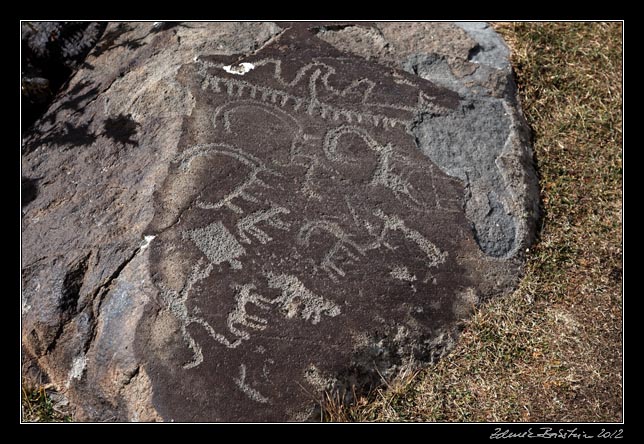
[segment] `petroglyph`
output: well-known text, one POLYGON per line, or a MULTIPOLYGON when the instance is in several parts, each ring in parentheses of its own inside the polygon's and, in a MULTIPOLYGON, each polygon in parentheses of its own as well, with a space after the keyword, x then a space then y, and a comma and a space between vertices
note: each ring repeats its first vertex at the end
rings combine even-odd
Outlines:
MULTIPOLYGON (((188 299, 195 285, 207 279, 219 265, 227 263, 231 271, 242 270, 250 249, 272 243, 276 235, 295 235, 297 245, 313 249, 309 255, 332 282, 337 283, 347 277, 347 267, 354 268, 367 261, 369 252, 376 250, 395 252, 401 239, 392 235, 400 231, 403 240, 414 245, 423 253, 425 270, 445 263, 447 254, 418 231, 408 226, 400 216, 378 209, 359 216, 348 196, 341 196, 348 209, 352 224, 347 225, 328 218, 297 221, 300 215, 273 193, 275 180, 283 184, 287 168, 304 167, 302 179, 292 182, 295 190, 312 202, 324 202, 328 197, 322 194, 317 182, 340 175, 339 165, 365 168, 360 153, 353 151, 351 141, 361 141, 374 158, 366 185, 375 190, 381 186, 408 209, 423 211, 441 205, 436 189, 434 170, 430 168, 432 193, 423 195, 412 182, 411 175, 420 172, 417 159, 413 159, 393 142, 377 140, 385 133, 371 134, 374 128, 381 130, 408 129, 414 112, 433 110, 438 106, 420 89, 415 104, 387 103, 372 99, 377 83, 367 78, 355 79, 340 87, 337 82, 339 74, 332 61, 314 60, 298 69, 289 81, 284 73, 282 61, 273 57, 233 65, 197 60, 202 90, 213 92, 225 99, 215 109, 210 120, 214 131, 222 131, 231 140, 192 144, 174 158, 178 174, 187 174, 195 168, 216 173, 220 165, 238 165, 241 176, 232 176, 226 188, 206 193, 207 187, 200 186, 194 198, 194 208, 211 212, 214 220, 206 225, 185 230, 181 236, 192 242, 208 261, 208 266, 201 259, 194 265, 184 288, 179 292, 164 291, 166 303, 181 323, 181 333, 194 358, 184 368, 197 368, 204 360, 202 347, 187 330, 192 325, 200 326, 215 342, 233 350, 269 326, 269 313, 274 310, 289 320, 298 316, 316 326, 324 316, 335 317, 342 313, 339 306, 306 288, 297 275, 277 270, 263 271, 243 284, 230 284, 227 290, 235 293, 221 332, 217 332, 198 305, 188 311, 188 299), (267 116, 260 130, 285 131, 288 136, 279 142, 287 155, 265 157, 262 148, 235 137, 247 129, 244 117, 252 113, 267 116), (334 123, 332 127, 322 132, 304 123, 303 117, 334 123), (254 75, 267 70, 274 81, 274 86, 258 84, 254 75), (254 282, 264 282, 268 289, 281 292, 277 297, 270 297, 254 282), (408 118, 396 117, 385 110, 407 113, 408 118), (341 105, 342 100, 358 104, 358 108, 341 105), (428 205, 427 196, 435 198, 433 205, 428 205), (218 74, 224 72, 235 77, 218 74)), ((411 282, 417 277, 401 264, 390 271, 393 278, 411 282)), ((263 399, 244 384, 245 368, 237 383, 254 400, 263 399)), ((415 87, 411 82, 403 83, 403 87, 415 87)), ((199 293, 209 293, 204 286, 199 293)))
POLYGON ((250 307, 267 312, 276 306, 286 318, 292 318, 299 313, 301 318, 314 324, 319 322, 323 314, 333 318, 340 313, 340 309, 336 304, 316 295, 305 287, 303 283, 295 276, 284 274, 277 275, 267 274, 268 287, 281 290, 281 294, 277 297, 272 299, 259 295, 254 284, 246 284, 236 287, 235 306, 228 316, 227 325, 229 332, 236 336, 237 340, 233 344, 243 340, 248 340, 251 336, 248 330, 241 327, 259 331, 266 329, 268 322, 267 318, 249 314, 250 307))
POLYGON ((226 144, 200 144, 189 148, 179 155, 174 161, 180 163, 179 169, 185 172, 196 158, 203 156, 223 155, 235 159, 250 169, 249 174, 242 183, 229 192, 221 199, 216 202, 204 202, 199 200, 195 203, 199 208, 208 209, 217 209, 225 207, 238 214, 242 214, 243 210, 232 201, 239 199, 254 203, 258 202, 257 198, 251 192, 252 187, 271 188, 260 178, 259 174, 275 175, 279 175, 254 156, 239 148, 226 144))
POLYGON ((256 288, 254 284, 246 284, 237 288, 237 292, 235 296, 235 308, 228 314, 227 325, 230 332, 241 340, 248 340, 251 334, 245 330, 240 328, 241 326, 256 330, 264 330, 267 325, 267 320, 258 316, 248 314, 247 306, 251 304, 258 308, 268 311, 273 301, 253 292, 256 288))
POLYGON ((275 228, 286 231, 291 227, 291 224, 283 221, 276 216, 280 214, 288 214, 291 212, 287 209, 276 205, 267 209, 258 211, 243 218, 237 223, 238 232, 242 242, 250 244, 251 240, 246 233, 250 234, 256 238, 260 243, 265 244, 273 239, 269 235, 256 225, 260 222, 264 222, 275 228))
POLYGON ((246 379, 246 364, 240 364, 239 371, 239 377, 234 379, 235 383, 239 389, 251 399, 256 402, 261 403, 266 403, 270 400, 261 394, 261 393, 247 384, 246 379))
MULTIPOLYGON (((193 267, 191 273, 186 282, 186 284, 181 291, 177 292, 166 288, 163 283, 159 283, 161 300, 167 308, 175 317, 180 322, 180 332, 184 340, 193 354, 192 360, 182 365, 186 369, 195 367, 199 365, 203 362, 203 355, 201 347, 194 339, 187 329, 191 324, 195 323, 204 326, 209 324, 201 318, 194 314, 190 314, 187 307, 188 297, 194 284, 208 277, 212 270, 213 264, 204 265, 204 260, 200 259, 193 267)), ((227 339, 217 337, 217 340, 223 341, 227 339)))
POLYGON ((201 251, 212 263, 217 265, 223 262, 228 262, 232 268, 238 269, 242 268, 241 262, 236 259, 246 253, 244 248, 227 229, 221 222, 215 222, 205 227, 184 232, 184 236, 192 240, 201 251))
POLYGON ((257 314, 251 314, 250 310, 267 312, 274 307, 278 308, 278 312, 288 319, 295 317, 298 313, 303 320, 316 324, 320 322, 322 315, 334 317, 340 314, 340 309, 336 304, 321 297, 308 290, 296 276, 285 274, 276 275, 269 273, 264 276, 269 288, 281 290, 280 295, 272 299, 259 294, 255 285, 251 283, 233 286, 235 305, 228 314, 226 322, 227 332, 231 337, 218 333, 208 321, 202 316, 199 307, 195 306, 190 314, 188 307, 188 299, 196 284, 209 277, 213 269, 213 263, 205 265, 203 259, 199 259, 193 268, 184 288, 178 293, 166 288, 161 292, 163 302, 180 322, 180 329, 183 338, 193 354, 192 360, 182 366, 187 369, 199 366, 204 361, 202 347, 187 330, 189 326, 195 324, 201 326, 213 340, 229 349, 234 349, 251 338, 251 331, 261 331, 267 329, 268 319, 257 314))
POLYGON ((298 234, 298 242, 306 246, 310 245, 312 236, 326 233, 336 239, 332 246, 326 251, 319 264, 322 269, 326 271, 331 279, 338 283, 338 278, 346 275, 345 271, 337 265, 333 259, 343 254, 355 263, 369 251, 383 247, 393 251, 397 247, 387 241, 393 231, 401 231, 405 238, 417 245, 427 258, 425 264, 428 269, 436 267, 445 262, 448 253, 440 250, 435 244, 428 240, 416 230, 409 228, 401 218, 395 215, 387 215, 379 209, 372 213, 383 222, 379 232, 377 226, 367 221, 359 219, 353 211, 354 221, 364 224, 364 228, 371 238, 371 242, 360 244, 352 240, 351 235, 344 230, 341 226, 334 222, 323 220, 304 222, 298 234))
POLYGON ((381 233, 378 239, 384 239, 388 235, 390 231, 401 231, 407 239, 414 242, 422 251, 427 257, 428 262, 426 264, 428 268, 436 267, 444 262, 448 254, 446 251, 442 251, 434 244, 428 240, 416 230, 409 228, 401 218, 395 215, 387 215, 379 209, 374 212, 374 215, 380 218, 385 222, 381 233))
POLYGON ((401 265, 397 265, 391 270, 390 275, 395 278, 402 281, 413 282, 417 280, 416 276, 411 274, 405 266, 401 265))
POLYGON ((321 297, 308 290, 300 280, 296 276, 285 274, 276 275, 268 274, 268 287, 282 290, 281 296, 273 300, 272 304, 277 302, 287 318, 293 318, 299 312, 302 319, 309 321, 313 324, 320 322, 321 316, 324 314, 330 317, 334 317, 340 314, 340 308, 336 304, 321 297))
MULTIPOLYGON (((338 356, 348 357, 354 350, 353 327, 375 324, 383 334, 422 324, 442 309, 446 316, 455 316, 451 306, 432 304, 444 295, 452 275, 444 271, 457 260, 446 252, 464 238, 460 182, 442 173, 417 148, 409 129, 419 113, 444 113, 451 100, 435 100, 432 89, 419 86, 420 79, 395 79, 388 70, 381 70, 375 79, 371 67, 354 72, 361 62, 335 55, 283 61, 277 48, 267 56, 209 57, 183 67, 180 73, 197 102, 170 170, 166 188, 159 191, 161 212, 170 207, 175 217, 163 227, 149 247, 159 264, 158 283, 164 304, 176 319, 181 338, 174 351, 182 367, 207 388, 212 380, 218 380, 217 391, 234 400, 236 415, 256 408, 273 408, 287 396, 300 396, 301 386, 317 388, 336 381, 338 356), (431 221, 441 207, 447 209, 436 222, 454 233, 449 238, 435 231, 431 221), (176 269, 178 276, 170 286, 171 274, 176 269), (168 243, 176 247, 175 254, 167 248, 168 243)), ((205 399, 196 386, 192 397, 219 405, 229 398, 205 399)), ((164 378, 178 378, 169 370, 164 378)), ((369 356, 370 362, 386 358, 369 356)), ((367 344, 368 353, 379 353, 367 344)), ((384 344, 380 336, 373 344, 384 344)))
POLYGON ((294 299, 300 298, 302 306, 302 318, 313 323, 319 322, 322 313, 332 316, 339 314, 339 308, 333 304, 315 295, 309 291, 295 278, 291 276, 270 277, 269 284, 282 289, 282 294, 276 298, 270 299, 259 295, 254 284, 246 284, 235 287, 234 307, 227 316, 226 326, 233 339, 229 339, 223 334, 217 332, 209 322, 199 315, 200 310, 196 306, 190 314, 186 304, 195 284, 209 277, 213 268, 212 263, 204 267, 204 262, 201 258, 194 267, 185 287, 178 293, 167 289, 161 292, 162 298, 168 308, 180 322, 180 328, 182 336, 193 354, 192 360, 182 366, 186 369, 197 367, 202 363, 204 358, 201 346, 188 331, 188 327, 194 324, 201 326, 213 340, 229 349, 235 349, 245 341, 251 338, 250 330, 261 331, 267 327, 268 320, 257 315, 249 314, 249 309, 253 307, 266 311, 270 310, 273 306, 279 306, 288 318, 289 310, 297 310, 299 302, 294 299))
POLYGON ((312 364, 310 364, 308 368, 304 372, 304 378, 309 384, 315 388, 320 391, 327 389, 335 382, 333 378, 325 378, 322 374, 319 368, 312 364))
POLYGON ((336 223, 323 220, 318 221, 308 222, 303 224, 298 234, 298 241, 307 247, 310 243, 310 239, 316 232, 327 233, 336 239, 335 243, 332 246, 326 253, 321 261, 320 266, 328 273, 330 278, 337 282, 338 276, 344 277, 346 273, 334 263, 334 259, 339 253, 343 253, 356 262, 359 258, 355 253, 364 256, 367 249, 351 240, 351 236, 347 233, 336 223))
POLYGON ((320 60, 307 64, 299 69, 291 82, 285 79, 282 72, 282 61, 278 59, 266 59, 256 60, 252 64, 256 70, 273 65, 272 75, 282 89, 276 89, 233 78, 224 77, 209 73, 208 69, 224 69, 229 66, 198 59, 198 74, 202 76, 201 89, 220 93, 224 92, 230 97, 241 98, 245 96, 267 103, 278 104, 281 108, 288 104, 293 107, 293 111, 298 111, 302 108, 310 115, 315 114, 323 119, 337 121, 365 123, 371 126, 389 129, 399 126, 406 130, 411 129, 413 118, 405 119, 397 118, 376 112, 382 109, 398 110, 413 113, 419 112, 438 113, 444 110, 421 91, 418 94, 416 106, 403 105, 392 103, 380 103, 371 99, 371 94, 375 84, 370 79, 359 79, 342 89, 338 89, 330 83, 329 79, 337 74, 336 69, 331 65, 320 60), (324 93, 332 97, 361 96, 358 102, 365 108, 374 110, 374 112, 350 110, 318 99, 318 84, 322 85, 324 93), (289 93, 285 89, 293 89, 302 84, 307 84, 306 95, 296 95, 289 93))
POLYGON ((291 128, 297 128, 293 143, 303 136, 303 130, 299 122, 291 115, 272 104, 266 104, 259 100, 248 99, 244 100, 237 100, 229 101, 215 109, 212 120, 213 126, 216 130, 222 123, 224 128, 227 132, 231 132, 231 114, 245 110, 250 110, 264 112, 279 120, 291 128))
POLYGON ((358 159, 351 159, 338 151, 339 142, 342 136, 353 135, 359 136, 361 140, 365 142, 368 147, 377 154, 378 162, 373 174, 370 185, 374 186, 381 185, 392 191, 397 198, 402 200, 408 205, 413 203, 412 207, 420 210, 424 209, 424 205, 413 196, 413 185, 401 175, 394 172, 393 166, 394 162, 408 169, 415 170, 415 166, 406 158, 398 153, 392 144, 380 145, 365 129, 348 125, 344 125, 327 132, 323 144, 324 153, 328 159, 335 162, 350 163, 355 163, 358 159))

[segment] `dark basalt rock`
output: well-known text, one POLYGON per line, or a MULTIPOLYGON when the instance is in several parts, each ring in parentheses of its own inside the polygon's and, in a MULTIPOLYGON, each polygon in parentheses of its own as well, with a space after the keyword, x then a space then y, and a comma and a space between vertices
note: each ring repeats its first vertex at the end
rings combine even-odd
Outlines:
MULTIPOLYGON (((480 301, 514 289, 521 266, 520 251, 531 241, 536 195, 528 195, 536 183, 518 107, 505 105, 514 92, 509 88, 499 97, 470 97, 416 75, 426 59, 416 55, 396 62, 394 56, 368 57, 319 33, 344 32, 352 25, 318 27, 314 24, 220 24, 155 27, 136 25, 122 36, 138 43, 133 49, 115 39, 82 81, 98 90, 95 99, 71 120, 47 114, 24 155, 25 177, 46 177, 24 202, 23 247, 23 344, 26 368, 40 367, 70 400, 79 419, 108 420, 223 421, 278 421, 315 419, 324 390, 349 398, 354 391, 368 390, 401 369, 434 361, 449 349, 457 337, 460 323, 480 301), (49 120, 52 131, 71 125, 93 135, 82 155, 72 159, 68 151, 78 145, 63 136, 52 140, 44 130, 49 120), (213 32, 219 36, 208 50, 203 43, 213 32), (399 68, 415 62, 416 74, 399 68), (64 163, 66 173, 55 172, 64 163)), ((350 32, 369 33, 379 24, 363 25, 350 32)))

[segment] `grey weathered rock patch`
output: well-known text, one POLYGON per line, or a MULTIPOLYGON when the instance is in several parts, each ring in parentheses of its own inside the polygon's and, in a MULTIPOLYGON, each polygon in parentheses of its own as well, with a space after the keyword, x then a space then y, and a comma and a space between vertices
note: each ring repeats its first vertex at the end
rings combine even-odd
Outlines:
POLYGON ((536 186, 525 124, 517 106, 505 45, 489 28, 474 24, 382 24, 330 27, 302 24, 283 28, 271 23, 185 23, 169 27, 141 24, 111 24, 88 62, 94 69, 82 69, 24 142, 23 174, 30 189, 23 201, 23 341, 26 374, 35 367, 46 374, 70 400, 80 420, 273 421, 312 418, 322 390, 366 389, 405 366, 434 361, 448 350, 457 338, 459 324, 480 301, 512 289, 520 271, 522 251, 532 240, 536 218, 536 186))
POLYGON ((412 130, 420 149, 426 154, 446 173, 463 181, 467 186, 466 209, 468 219, 473 223, 478 243, 485 252, 496 257, 512 257, 520 254, 533 240, 538 211, 538 184, 533 170, 527 126, 516 102, 516 91, 509 61, 509 50, 499 35, 487 24, 478 22, 451 23, 424 23, 420 29, 406 29, 405 23, 378 23, 372 28, 350 26, 337 31, 318 31, 319 37, 339 48, 402 69, 456 92, 462 97, 460 112, 445 116, 421 115, 412 130))

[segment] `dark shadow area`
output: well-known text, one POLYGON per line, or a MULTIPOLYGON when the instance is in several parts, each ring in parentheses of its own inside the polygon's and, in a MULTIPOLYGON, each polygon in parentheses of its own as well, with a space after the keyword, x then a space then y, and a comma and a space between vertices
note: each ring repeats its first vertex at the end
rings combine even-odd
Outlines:
POLYGON ((75 85, 66 95, 67 100, 62 103, 58 109, 70 109, 74 111, 78 111, 84 107, 99 94, 99 89, 96 87, 90 88, 91 83, 86 81, 82 81, 75 85), (84 92, 81 93, 85 88, 89 88, 84 92))
POLYGON ((115 117, 107 118, 104 123, 102 133, 95 133, 90 130, 93 121, 91 120, 85 124, 79 125, 75 125, 69 122, 65 122, 49 132, 25 143, 23 147, 23 154, 29 153, 35 150, 37 147, 49 144, 54 144, 60 146, 67 145, 66 150, 75 147, 90 146, 97 140, 99 136, 104 136, 116 143, 123 145, 139 146, 136 138, 140 124, 135 121, 128 115, 121 114, 115 117))
POLYGON ((143 43, 139 42, 144 39, 140 38, 142 39, 137 39, 127 40, 121 44, 117 45, 117 47, 124 47, 128 49, 129 50, 133 50, 143 46, 143 43))
POLYGON ((31 152, 40 145, 51 143, 60 144, 70 144, 73 146, 91 145, 98 137, 89 131, 91 120, 88 124, 77 126, 67 122, 57 124, 57 117, 60 110, 68 109, 74 111, 78 111, 84 108, 88 103, 96 98, 99 92, 98 87, 92 87, 92 82, 81 81, 69 90, 65 95, 62 103, 59 104, 57 108, 48 113, 48 115, 43 120, 56 127, 48 132, 43 132, 38 128, 32 128, 31 134, 38 136, 26 142, 23 148, 23 153, 27 153, 31 152))
POLYGON ((131 26, 126 23, 120 23, 116 28, 111 30, 104 34, 101 43, 94 48, 92 55, 97 57, 108 51, 121 47, 127 48, 129 50, 133 50, 145 45, 142 42, 146 36, 134 39, 127 39, 124 41, 117 44, 116 42, 121 35, 132 30, 131 26))
POLYGON ((119 45, 115 45, 116 40, 124 33, 130 30, 131 28, 128 24, 124 23, 120 23, 117 27, 106 32, 103 35, 100 43, 93 50, 92 54, 97 57, 101 55, 105 52, 109 50, 113 49, 119 45))
POLYGON ((477 43, 468 52, 467 60, 471 61, 484 49, 481 45, 477 43))
POLYGON ((39 178, 32 178, 22 177, 21 186, 21 208, 27 205, 31 202, 36 199, 39 191, 38 184, 39 178))
POLYGON ((105 22, 21 22, 21 107, 22 130, 23 134, 44 114, 58 92, 76 70, 82 67, 91 66, 84 61, 87 55, 102 35, 107 25, 105 22))
POLYGON ((44 121, 54 125, 56 121, 58 111, 66 109, 69 109, 73 111, 78 111, 86 106, 88 103, 96 98, 99 92, 99 88, 97 87, 89 88, 92 84, 86 81, 82 81, 78 83, 65 94, 65 100, 55 109, 45 117, 44 121))
POLYGON ((101 134, 120 144, 127 145, 138 146, 138 142, 135 138, 138 127, 141 125, 135 121, 128 115, 121 114, 116 117, 107 118, 104 124, 104 132, 101 134))
POLYGON ((90 70, 94 71, 93 70, 95 69, 93 65, 85 61, 80 64, 80 68, 90 70))
POLYGON ((65 145, 70 145, 70 149, 72 147, 88 146, 95 142, 98 136, 90 131, 89 129, 93 121, 89 121, 87 124, 76 126, 66 121, 62 127, 58 127, 43 137, 39 138, 35 141, 25 145, 23 149, 25 153, 29 153, 39 146, 48 144, 65 145))

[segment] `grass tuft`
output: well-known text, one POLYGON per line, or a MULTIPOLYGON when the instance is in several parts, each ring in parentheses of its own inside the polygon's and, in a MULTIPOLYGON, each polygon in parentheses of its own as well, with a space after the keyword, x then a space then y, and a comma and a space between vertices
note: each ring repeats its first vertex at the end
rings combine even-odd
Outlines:
POLYGON ((52 399, 51 393, 45 385, 31 386, 23 382, 22 387, 22 420, 25 422, 68 422, 72 421, 72 417, 67 412, 63 411, 56 405, 52 399))

